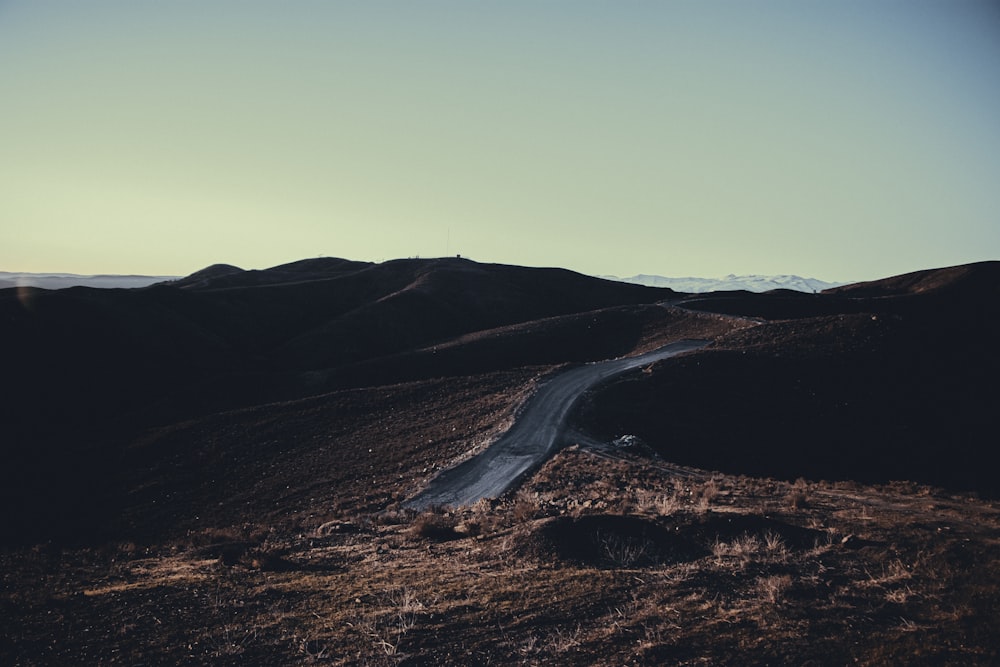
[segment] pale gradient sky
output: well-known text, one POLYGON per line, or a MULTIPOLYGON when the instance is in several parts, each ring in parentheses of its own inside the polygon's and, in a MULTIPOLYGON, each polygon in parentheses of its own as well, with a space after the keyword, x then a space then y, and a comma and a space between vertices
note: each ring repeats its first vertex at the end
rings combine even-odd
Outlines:
POLYGON ((460 253, 480 261, 563 267, 594 274, 722 275, 729 273, 792 273, 832 280, 863 280, 931 267, 1000 258, 1000 4, 962 0, 599 2, 334 2, 314 0, 0 0, 0 271, 185 274, 219 261, 257 269, 320 254, 367 260, 460 253))

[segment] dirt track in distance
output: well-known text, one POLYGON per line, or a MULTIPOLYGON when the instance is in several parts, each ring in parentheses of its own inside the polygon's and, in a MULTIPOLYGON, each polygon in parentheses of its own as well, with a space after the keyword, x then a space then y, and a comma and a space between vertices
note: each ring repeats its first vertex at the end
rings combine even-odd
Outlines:
POLYGON ((709 340, 681 340, 641 355, 587 364, 569 369, 548 380, 530 397, 511 428, 484 451, 437 475, 426 488, 406 503, 409 508, 422 509, 435 505, 448 506, 468 506, 483 498, 497 497, 513 487, 528 473, 546 461, 557 449, 565 432, 565 421, 572 407, 582 394, 599 383, 633 369, 706 346, 709 340))

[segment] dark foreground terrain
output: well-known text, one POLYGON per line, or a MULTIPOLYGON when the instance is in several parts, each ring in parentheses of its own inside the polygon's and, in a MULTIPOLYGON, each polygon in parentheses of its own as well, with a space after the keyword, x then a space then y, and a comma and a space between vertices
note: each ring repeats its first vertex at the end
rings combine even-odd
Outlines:
POLYGON ((0 620, 0 664, 868 664, 986 665, 1000 662, 1000 509, 995 475, 1000 327, 1000 264, 989 263, 924 272, 810 295, 794 293, 686 295, 593 279, 568 272, 477 264, 460 259, 408 260, 375 265, 330 259, 249 272, 222 265, 171 284, 136 290, 0 290, 0 342, 8 354, 0 443, 3 449, 0 620), (468 507, 415 513, 402 508, 435 472, 476 452, 505 430, 536 385, 568 364, 639 353, 687 337, 713 340, 706 349, 640 368, 589 393, 574 412, 575 440, 507 496, 468 507))

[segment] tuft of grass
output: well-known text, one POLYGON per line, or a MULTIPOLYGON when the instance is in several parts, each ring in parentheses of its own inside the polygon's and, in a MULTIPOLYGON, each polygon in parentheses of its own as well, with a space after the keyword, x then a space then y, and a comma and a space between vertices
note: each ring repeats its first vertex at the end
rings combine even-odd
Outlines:
POLYGON ((525 523, 536 518, 540 508, 537 495, 533 495, 523 490, 519 490, 515 497, 511 513, 513 518, 516 523, 525 523))
POLYGON ((805 479, 800 477, 794 483, 789 490, 785 499, 788 506, 794 510, 803 510, 809 508, 809 503, 808 484, 805 479))
POLYGON ((699 512, 707 512, 720 495, 720 489, 717 481, 713 478, 704 483, 700 489, 695 509, 699 512))
POLYGON ((458 522, 454 516, 446 513, 441 509, 437 508, 432 508, 417 515, 414 520, 411 527, 411 534, 421 538, 439 541, 455 539, 461 536, 455 529, 458 522))
POLYGON ((774 575, 761 577, 756 582, 755 588, 760 600, 773 605, 779 603, 783 598, 786 592, 792 586, 792 577, 786 574, 784 575, 774 575))
POLYGON ((650 540, 624 536, 614 533, 606 533, 598 532, 596 539, 604 556, 617 567, 626 568, 649 559, 655 552, 655 546, 650 540))
POLYGON ((670 516, 678 512, 682 509, 683 505, 676 490, 666 493, 657 493, 644 490, 639 490, 636 494, 636 507, 639 512, 649 514, 664 516, 670 516))
POLYGON ((398 657, 401 653, 401 645, 404 639, 417 623, 420 616, 426 614, 426 608, 412 588, 403 587, 390 590, 376 597, 376 608, 363 615, 353 626, 369 641, 377 653, 389 657, 398 657))
POLYGON ((769 530, 764 534, 763 549, 769 559, 776 562, 785 562, 789 557, 790 553, 787 545, 783 537, 779 534, 769 530))
POLYGON ((745 564, 750 562, 756 554, 760 552, 762 548, 761 540, 755 535, 746 534, 729 541, 723 541, 719 540, 715 541, 712 547, 712 553, 719 562, 727 560, 734 560, 745 564))

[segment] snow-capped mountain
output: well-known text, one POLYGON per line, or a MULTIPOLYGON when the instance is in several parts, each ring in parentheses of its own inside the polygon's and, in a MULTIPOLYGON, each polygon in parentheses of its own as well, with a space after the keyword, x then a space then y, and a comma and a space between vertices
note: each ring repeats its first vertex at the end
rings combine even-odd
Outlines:
POLYGON ((731 274, 721 278, 669 277, 654 275, 641 274, 625 278, 611 276, 601 276, 606 279, 657 287, 666 287, 679 292, 696 293, 713 291, 742 290, 754 292, 763 292, 776 289, 786 289, 810 293, 845 284, 791 275, 766 276, 762 275, 738 275, 731 274))
POLYGON ((63 273, 28 273, 6 272, 0 271, 0 288, 6 288, 22 286, 37 287, 47 289, 62 289, 70 287, 79 286, 102 288, 137 288, 168 280, 174 280, 176 276, 115 275, 82 275, 63 273))

